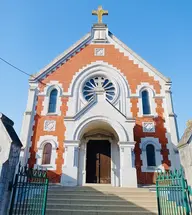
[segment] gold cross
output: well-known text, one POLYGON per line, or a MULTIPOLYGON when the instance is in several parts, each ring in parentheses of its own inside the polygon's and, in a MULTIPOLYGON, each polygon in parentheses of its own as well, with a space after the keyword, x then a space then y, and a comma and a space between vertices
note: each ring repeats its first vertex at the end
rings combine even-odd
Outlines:
POLYGON ((98 22, 99 24, 102 23, 102 16, 104 15, 108 15, 108 11, 107 10, 103 10, 101 5, 100 7, 99 5, 98 10, 94 10, 92 11, 92 15, 97 15, 98 17, 98 22))

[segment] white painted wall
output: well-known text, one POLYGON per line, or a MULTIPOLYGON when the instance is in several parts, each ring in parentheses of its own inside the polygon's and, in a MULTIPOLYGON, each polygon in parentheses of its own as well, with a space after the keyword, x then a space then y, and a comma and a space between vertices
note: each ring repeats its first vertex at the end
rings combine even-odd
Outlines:
POLYGON ((2 166, 4 162, 8 160, 11 146, 12 141, 3 124, 1 120, 0 121, 0 165, 2 166))
POLYGON ((11 193, 11 192, 8 188, 9 184, 13 182, 16 166, 19 160, 19 156, 21 148, 21 146, 17 145, 20 143, 14 143, 9 134, 4 126, 3 122, 1 120, 1 115, 0 118, 0 215, 4 215, 7 214, 8 210, 11 193))
POLYGON ((98 125, 98 129, 102 129, 102 123, 108 124, 116 133, 118 137, 118 143, 121 150, 118 150, 118 147, 112 147, 112 161, 116 163, 112 165, 112 186, 132 187, 136 187, 137 185, 136 169, 133 167, 132 160, 132 152, 134 145, 133 129, 135 125, 135 120, 126 118, 122 113, 118 111, 115 107, 106 100, 105 94, 99 92, 93 101, 91 102, 78 113, 73 116, 67 116, 64 120, 66 128, 65 137, 66 138, 64 143, 65 147, 65 152, 64 157, 65 163, 62 172, 63 172, 61 181, 63 185, 68 186, 74 186, 78 184, 84 184, 86 180, 85 179, 86 171, 85 167, 86 151, 86 144, 80 146, 82 140, 84 134, 87 129, 91 129, 92 126, 96 124, 98 125), (114 170, 113 171, 114 166, 118 174, 115 179, 115 175, 114 170), (117 169, 119 167, 120 171, 118 173, 117 169), (75 165, 74 160, 78 161, 75 165), (79 153, 79 146, 81 148, 79 153), (120 161, 117 160, 121 157, 120 161), (78 152, 77 154, 76 148, 78 152), (78 174, 78 170, 80 171, 78 174))

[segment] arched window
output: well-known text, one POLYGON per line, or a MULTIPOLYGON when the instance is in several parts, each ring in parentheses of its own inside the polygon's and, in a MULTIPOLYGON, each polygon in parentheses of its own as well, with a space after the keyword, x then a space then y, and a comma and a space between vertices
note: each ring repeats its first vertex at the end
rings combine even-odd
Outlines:
POLYGON ((151 114, 151 111, 149 98, 149 94, 147 90, 143 90, 145 91, 142 91, 142 102, 143 110, 143 114, 151 114))
POLYGON ((148 144, 146 147, 147 162, 147 166, 150 166, 148 167, 152 166, 156 166, 155 150, 155 148, 152 144, 148 144))
POLYGON ((58 92, 57 89, 53 89, 50 94, 49 105, 48 109, 48 113, 55 113, 56 111, 57 97, 58 92))
POLYGON ((52 146, 50 143, 46 143, 43 150, 42 163, 43 164, 50 164, 51 160, 52 146))

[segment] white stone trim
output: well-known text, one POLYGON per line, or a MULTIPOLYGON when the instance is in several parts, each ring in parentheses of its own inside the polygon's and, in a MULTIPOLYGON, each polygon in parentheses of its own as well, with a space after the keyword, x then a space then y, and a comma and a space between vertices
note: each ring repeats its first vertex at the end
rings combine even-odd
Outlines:
POLYGON ((106 77, 107 77, 114 83, 116 91, 116 97, 113 102, 113 105, 120 111, 125 115, 129 117, 132 117, 131 106, 129 95, 129 86, 125 76, 121 73, 121 71, 105 62, 101 61, 96 61, 82 68, 77 72, 74 75, 68 90, 68 93, 65 93, 65 96, 69 96, 69 99, 67 104, 68 108, 67 115, 74 115, 81 109, 86 106, 87 102, 84 98, 82 94, 82 91, 85 81, 94 76, 100 75, 106 77))
POLYGON ((143 132, 151 133, 155 133, 155 123, 153 122, 142 122, 143 132))
POLYGON ((137 87, 137 90, 135 95, 138 97, 138 101, 137 106, 139 110, 138 113, 138 117, 149 116, 151 116, 156 117, 157 115, 156 109, 157 105, 155 101, 155 97, 154 99, 155 94, 153 86, 152 86, 147 83, 140 83, 142 84, 137 87), (143 114, 142 97, 142 92, 145 90, 147 90, 149 94, 149 100, 151 112, 152 113, 148 115, 144 114, 143 114))
POLYGON ((79 50, 91 41, 92 37, 91 33, 88 33, 82 38, 74 44, 68 49, 62 53, 62 54, 58 56, 51 62, 45 67, 42 69, 37 73, 32 75, 30 81, 34 81, 41 78, 41 79, 47 75, 47 74, 51 72, 56 68, 62 64, 66 62, 66 60, 75 54, 79 52, 79 50))
POLYGON ((127 80, 124 74, 117 68, 112 65, 111 65, 106 62, 99 60, 101 61, 96 61, 89 64, 83 67, 77 71, 73 77, 73 78, 69 87, 68 93, 69 91, 69 96, 72 96, 73 94, 76 83, 76 82, 80 82, 79 79, 82 80, 83 78, 84 80, 87 78, 87 74, 92 73, 96 71, 103 71, 107 77, 113 77, 117 79, 119 78, 117 76, 121 77, 122 81, 122 83, 127 91, 126 92, 126 96, 130 95, 129 94, 129 90, 130 88, 127 80), (80 77, 84 77, 82 78, 80 79, 80 77))
POLYGON ((155 78, 155 80, 159 81, 161 85, 166 82, 167 82, 171 81, 161 73, 158 71, 143 59, 132 50, 128 47, 121 41, 117 38, 111 33, 109 37, 108 35, 108 41, 115 46, 115 48, 119 50, 120 52, 125 53, 123 54, 129 58, 127 59, 133 60, 134 64, 137 64, 139 68, 142 68, 144 72, 146 72, 151 76, 155 78))
POLYGON ((56 170, 56 165, 57 153, 57 149, 59 145, 57 136, 50 135, 46 135, 44 136, 40 136, 39 141, 37 143, 37 150, 38 150, 36 154, 36 163, 35 167, 46 168, 48 170, 56 170), (50 164, 42 165, 42 161, 44 145, 47 143, 50 143, 52 146, 51 160, 50 164))
POLYGON ((149 137, 144 137, 146 138, 141 138, 140 148, 142 153, 141 154, 142 165, 141 168, 142 172, 158 172, 159 170, 164 171, 164 166, 163 168, 162 162, 163 158, 161 154, 161 144, 159 142, 159 138, 149 137), (147 161, 146 148, 148 144, 152 144, 155 148, 155 155, 156 163, 156 167, 148 167, 147 165, 147 161))
POLYGON ((44 89, 45 90, 41 93, 39 93, 39 96, 44 96, 44 100, 42 105, 43 107, 43 111, 42 109, 41 114, 42 116, 51 115, 59 115, 59 116, 61 115, 61 111, 60 109, 62 105, 62 102, 61 97, 63 94, 62 84, 61 84, 57 81, 50 81, 44 89), (49 105, 50 94, 53 89, 57 89, 58 93, 57 97, 56 112, 54 113, 48 113, 48 109, 49 105))
POLYGON ((44 131, 49 131, 47 132, 54 131, 56 130, 56 120, 45 120, 44 123, 44 131))
MULTIPOLYGON (((121 41, 117 38, 106 28, 106 39, 117 48, 120 52, 123 52, 125 56, 126 56, 136 64, 151 76, 153 77, 161 83, 169 82, 170 80, 164 76, 158 71, 128 47, 121 41)), ((42 78, 47 74, 48 74, 56 68, 62 64, 66 62, 66 60, 72 56, 80 50, 80 48, 84 47, 85 45, 90 43, 93 42, 94 38, 94 32, 92 29, 91 33, 86 34, 85 36, 72 46, 64 52, 59 56, 57 57, 49 64, 44 68, 38 72, 39 73, 33 75, 30 81, 34 81, 38 79, 38 78, 42 78)))
POLYGON ((94 55, 97 56, 105 56, 105 48, 94 48, 94 55))
POLYGON ((165 119, 164 125, 166 129, 166 137, 168 141, 168 142, 166 145, 166 146, 169 151, 168 158, 171 162, 171 166, 170 169, 172 170, 179 169, 181 164, 180 163, 180 159, 179 154, 177 151, 176 147, 178 143, 178 135, 176 119, 175 119, 176 117, 173 112, 174 112, 172 100, 171 95, 171 83, 167 83, 164 87, 165 97, 164 96, 162 105, 164 110, 164 115, 163 115, 165 119))
POLYGON ((139 97, 141 93, 141 91, 143 91, 145 89, 150 89, 153 97, 160 97, 163 95, 161 94, 157 94, 155 90, 153 85, 151 85, 147 82, 141 82, 141 84, 139 85, 137 85, 136 93, 135 94, 131 94, 131 96, 135 97, 139 97))
POLYGON ((22 165, 26 165, 30 156, 30 154, 29 150, 32 144, 32 140, 31 139, 33 132, 33 127, 35 123, 35 121, 34 117, 36 113, 37 98, 38 88, 38 84, 36 83, 30 83, 30 87, 28 91, 28 98, 26 110, 23 117, 22 127, 21 129, 20 138, 23 145, 23 151, 21 151, 20 158, 22 165))
POLYGON ((74 140, 78 140, 81 139, 84 129, 90 125, 90 123, 94 122, 95 121, 105 122, 109 124, 117 133, 118 137, 121 141, 125 141, 125 142, 129 140, 129 138, 125 130, 122 125, 118 122, 110 119, 108 117, 102 116, 93 116, 89 118, 88 118, 78 125, 77 129, 74 132, 73 138, 74 140))

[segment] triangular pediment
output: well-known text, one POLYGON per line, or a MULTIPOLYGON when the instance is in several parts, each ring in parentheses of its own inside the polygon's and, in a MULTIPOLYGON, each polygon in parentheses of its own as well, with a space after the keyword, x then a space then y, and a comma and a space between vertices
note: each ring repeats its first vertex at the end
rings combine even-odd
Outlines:
POLYGON ((85 47, 89 44, 113 44, 115 48, 119 50, 119 52, 121 52, 131 60, 146 72, 147 72, 151 75, 153 75, 159 79, 160 80, 166 82, 170 82, 170 79, 166 77, 152 66, 143 59, 132 50, 109 31, 107 27, 106 28, 106 37, 103 41, 94 39, 95 35, 96 28, 95 32, 93 27, 91 32, 87 34, 68 49, 62 53, 62 54, 55 58, 52 62, 42 69, 37 73, 31 76, 30 80, 28 81, 33 82, 35 82, 39 80, 42 80, 48 73, 53 72, 58 68, 67 62, 70 58, 74 56, 78 53, 85 47))
POLYGON ((86 117, 86 115, 101 116, 105 116, 111 118, 116 118, 116 120, 118 120, 120 119, 125 121, 130 120, 135 120, 133 119, 128 118, 123 114, 112 104, 108 101, 104 99, 102 102, 99 102, 96 97, 84 107, 78 112, 73 116, 67 116, 63 119, 66 121, 73 121, 78 120, 83 117, 86 117))

